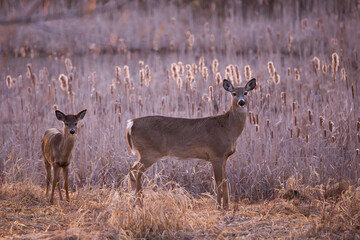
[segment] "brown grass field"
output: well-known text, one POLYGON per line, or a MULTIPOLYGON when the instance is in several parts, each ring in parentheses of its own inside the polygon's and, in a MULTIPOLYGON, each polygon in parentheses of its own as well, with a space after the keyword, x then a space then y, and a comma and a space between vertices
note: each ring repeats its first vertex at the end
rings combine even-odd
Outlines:
POLYGON ((226 1, 173 0, 99 1, 48 0, 0 1, 0 238, 9 239, 360 239, 360 79, 359 40, 360 4, 357 0, 333 1, 298 0, 226 1), (230 95, 221 87, 224 78, 242 87, 252 77, 257 79, 258 87, 250 93, 246 127, 237 142, 237 151, 227 161, 228 184, 230 191, 230 209, 217 210, 214 182, 210 163, 198 160, 180 161, 169 157, 154 164, 143 177, 144 195, 143 206, 139 208, 128 186, 128 170, 138 158, 131 154, 125 139, 127 119, 151 115, 193 118, 212 116, 225 112, 230 105, 230 95), (60 200, 56 191, 54 206, 45 195, 45 170, 40 148, 41 137, 49 127, 63 128, 54 113, 55 108, 67 113, 74 113, 86 108, 88 112, 80 124, 69 173, 70 202, 60 200))

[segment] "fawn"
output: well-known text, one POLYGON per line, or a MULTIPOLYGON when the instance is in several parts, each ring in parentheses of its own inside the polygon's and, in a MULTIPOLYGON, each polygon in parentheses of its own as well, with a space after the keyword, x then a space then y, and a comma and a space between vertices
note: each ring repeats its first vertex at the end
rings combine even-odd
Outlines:
POLYGON ((53 178, 51 195, 50 199, 50 203, 53 204, 54 200, 54 190, 57 184, 58 187, 60 200, 63 200, 60 187, 60 169, 62 169, 64 182, 64 186, 67 200, 70 201, 68 190, 68 169, 73 148, 75 144, 77 131, 77 125, 78 121, 83 119, 85 115, 87 110, 86 109, 74 115, 66 115, 60 111, 56 110, 55 114, 58 120, 63 122, 64 127, 62 133, 60 130, 53 128, 46 130, 42 138, 41 143, 41 149, 44 160, 45 167, 46 171, 46 196, 48 196, 48 192, 51 179, 51 166, 53 169, 53 178))

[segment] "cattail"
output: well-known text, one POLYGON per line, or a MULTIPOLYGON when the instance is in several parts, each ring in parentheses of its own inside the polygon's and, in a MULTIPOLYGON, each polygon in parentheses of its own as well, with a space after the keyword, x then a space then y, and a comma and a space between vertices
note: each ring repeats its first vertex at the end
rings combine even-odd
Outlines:
POLYGON ((233 78, 232 78, 230 66, 227 66, 225 69, 225 79, 226 79, 233 83, 233 78))
POLYGON ((291 74, 291 68, 289 66, 287 72, 288 76, 292 75, 291 74))
POLYGON ((179 77, 177 80, 177 86, 178 90, 181 90, 182 86, 182 79, 179 77))
POLYGON ((68 77, 66 75, 62 74, 60 74, 58 79, 59 79, 61 89, 64 91, 68 89, 68 77))
POLYGON ((252 124, 252 112, 250 111, 249 110, 248 115, 249 123, 252 124))
POLYGON ((240 85, 242 81, 240 71, 238 65, 235 65, 235 80, 237 85, 240 85))
POLYGON ((151 76, 150 69, 148 65, 146 65, 145 68, 145 84, 148 88, 150 83, 151 79, 151 76))
POLYGON ((327 64, 324 62, 323 61, 322 68, 322 73, 325 74, 327 73, 327 64))
POLYGON ((244 68, 244 74, 247 81, 249 81, 251 78, 251 69, 249 65, 245 65, 244 68))
POLYGON ((124 68, 124 77, 128 79, 130 78, 129 66, 125 65, 124 68))
POLYGON ((178 75, 177 72, 177 67, 176 63, 172 63, 171 68, 172 76, 173 80, 177 80, 178 75))
POLYGON ((357 124, 357 131, 360 131, 360 121, 358 119, 357 124))
POLYGON ((206 80, 207 82, 208 76, 208 68, 207 67, 203 67, 202 75, 205 82, 206 80))
POLYGON ((342 68, 341 69, 341 78, 344 82, 346 79, 346 72, 344 67, 342 68))
MULTIPOLYGON (((259 130, 259 125, 256 124, 255 126, 256 130, 257 133, 259 130)), ((273 138, 273 137, 272 136, 272 138, 273 138)))
POLYGON ((213 87, 214 86, 209 86, 209 95, 211 100, 214 100, 213 87))
POLYGON ((330 119, 329 121, 329 128, 330 132, 332 132, 334 124, 330 119))
POLYGON ((334 135, 333 134, 331 138, 333 143, 334 143, 336 139, 334 135))
POLYGON ((218 70, 219 63, 217 59, 213 59, 212 66, 212 71, 214 75, 218 70))
POLYGON ((139 70, 140 80, 140 86, 142 89, 144 81, 145 77, 144 69, 143 68, 139 70))
POLYGON ((306 143, 310 142, 309 141, 309 135, 306 135, 306 143))
POLYGON ((217 85, 220 85, 222 81, 222 78, 220 73, 218 72, 217 72, 215 77, 215 81, 217 85))
POLYGON ((301 129, 302 128, 297 127, 297 137, 299 138, 300 137, 301 129))
POLYGON ((193 63, 192 65, 193 75, 195 77, 197 73, 197 68, 198 68, 196 64, 197 63, 193 63))
POLYGON ((281 92, 281 98, 284 105, 286 105, 286 92, 281 92))
POLYGON ((324 138, 326 138, 327 134, 326 128, 325 130, 324 128, 323 133, 324 138))
POLYGON ((300 80, 300 74, 298 69, 296 68, 294 68, 294 70, 295 80, 298 81, 300 80))
POLYGON ((235 80, 235 74, 236 76, 235 72, 235 68, 234 65, 230 64, 229 67, 232 80, 233 84, 235 80))
POLYGON ((358 149, 355 150, 357 156, 359 156, 360 150, 358 149))
POLYGON ((184 72, 184 67, 182 62, 180 60, 177 65, 179 74, 181 75, 179 76, 183 76, 184 72))
POLYGON ((7 75, 6 78, 6 85, 9 90, 12 86, 12 79, 10 75, 7 75))
POLYGON ((317 76, 317 71, 320 70, 320 62, 319 58, 315 57, 314 57, 312 61, 314 71, 317 76))
POLYGON ((199 68, 198 69, 201 74, 203 72, 204 62, 204 58, 202 55, 199 60, 199 68))
POLYGON ((139 65, 139 69, 143 68, 144 66, 144 61, 140 60, 138 63, 139 65))
POLYGON ((54 111, 58 110, 58 106, 59 105, 55 104, 53 106, 54 111))
POLYGON ((324 120, 324 117, 320 116, 319 118, 320 126, 323 126, 324 122, 325 118, 324 120))
POLYGON ((294 125, 297 126, 297 117, 295 115, 294 120, 294 125))
POLYGON ((27 64, 26 67, 27 65, 27 72, 26 74, 27 78, 30 78, 33 86, 37 85, 36 84, 36 77, 34 73, 33 75, 31 64, 27 64))
POLYGON ((110 94, 113 95, 114 95, 116 87, 116 80, 114 79, 113 78, 112 83, 110 86, 110 94))
POLYGON ((273 80, 275 84, 279 84, 280 82, 280 76, 276 71, 273 78, 273 80))
POLYGON ((271 135, 271 139, 275 138, 274 137, 274 132, 272 130, 270 134, 271 135))
POLYGON ((268 64, 268 69, 270 76, 270 77, 274 78, 275 73, 275 69, 274 65, 272 61, 269 61, 268 64))
POLYGON ((312 112, 309 108, 308 110, 308 117, 310 124, 312 121, 312 112))
POLYGON ((270 121, 268 118, 266 121, 266 126, 269 127, 270 121))
POLYGON ((360 142, 360 133, 357 134, 358 140, 359 144, 360 142))
POLYGON ((292 110, 294 113, 296 108, 296 104, 295 100, 292 104, 292 110))
POLYGON ((116 79, 116 83, 119 85, 121 85, 121 68, 118 66, 115 67, 116 79))
POLYGON ((68 58, 66 58, 65 61, 65 66, 67 73, 68 73, 72 72, 73 68, 73 66, 71 60, 68 58))
POLYGON ((338 70, 339 64, 339 57, 337 53, 333 53, 332 56, 332 68, 333 74, 336 74, 338 70))
POLYGON ((293 129, 289 129, 290 133, 290 138, 293 138, 293 129))

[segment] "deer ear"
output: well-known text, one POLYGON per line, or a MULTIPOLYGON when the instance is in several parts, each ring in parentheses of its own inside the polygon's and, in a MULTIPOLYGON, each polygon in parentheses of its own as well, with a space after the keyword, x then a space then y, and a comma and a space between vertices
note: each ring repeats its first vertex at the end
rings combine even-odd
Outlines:
POLYGON ((254 78, 250 80, 250 82, 249 80, 245 86, 246 91, 250 91, 254 89, 256 86, 256 79, 254 78))
POLYGON ((84 117, 86 113, 87 109, 86 109, 84 110, 83 110, 76 115, 76 117, 78 120, 82 120, 84 117))
POLYGON ((55 114, 58 120, 63 121, 65 120, 65 114, 58 110, 57 111, 56 109, 55 114))
POLYGON ((223 86, 226 91, 232 92, 234 89, 234 88, 231 82, 225 79, 223 81, 223 86))

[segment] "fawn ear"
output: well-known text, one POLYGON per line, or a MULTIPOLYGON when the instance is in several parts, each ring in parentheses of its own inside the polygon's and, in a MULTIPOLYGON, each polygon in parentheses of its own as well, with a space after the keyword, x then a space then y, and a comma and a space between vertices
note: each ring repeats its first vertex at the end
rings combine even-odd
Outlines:
POLYGON ((250 82, 249 80, 245 86, 246 91, 250 91, 254 89, 256 86, 256 79, 254 78, 250 80, 250 82))
POLYGON ((87 109, 86 109, 84 110, 83 110, 76 115, 76 117, 78 120, 82 120, 84 117, 86 113, 87 109))
POLYGON ((234 89, 234 88, 231 82, 225 79, 223 81, 223 86, 226 91, 232 92, 234 89))
POLYGON ((65 120, 65 116, 67 116, 65 114, 58 110, 57 111, 56 109, 55 114, 58 120, 63 121, 65 120))

